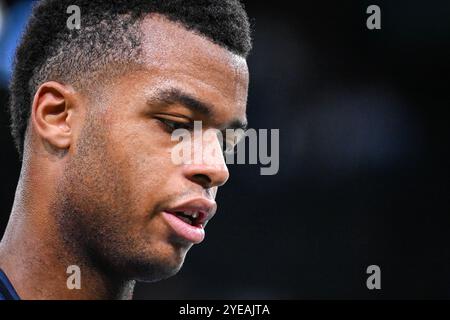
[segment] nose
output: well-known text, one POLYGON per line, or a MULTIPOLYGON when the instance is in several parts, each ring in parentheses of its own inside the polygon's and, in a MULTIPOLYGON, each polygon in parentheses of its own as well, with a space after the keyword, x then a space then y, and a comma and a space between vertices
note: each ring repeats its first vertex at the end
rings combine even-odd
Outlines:
POLYGON ((200 185, 204 188, 207 189, 224 185, 227 181, 229 177, 229 172, 227 167, 224 162, 222 165, 216 164, 210 164, 212 165, 204 164, 191 164, 185 165, 184 171, 184 175, 191 181, 200 185))
MULTIPOLYGON (((193 148, 195 149, 194 153, 198 153, 200 161, 194 161, 184 165, 184 173, 185 177, 193 182, 198 184, 207 189, 224 185, 229 178, 229 172, 223 155, 222 148, 216 134, 209 135, 205 134, 202 139, 203 146, 200 148, 193 148)), ((198 143, 199 141, 193 142, 198 143)))

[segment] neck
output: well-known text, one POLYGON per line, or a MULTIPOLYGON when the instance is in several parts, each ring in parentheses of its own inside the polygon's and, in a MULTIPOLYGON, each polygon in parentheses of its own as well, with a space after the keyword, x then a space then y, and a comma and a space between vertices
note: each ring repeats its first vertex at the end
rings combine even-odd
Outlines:
POLYGON ((79 248, 75 250, 64 238, 57 226, 55 217, 50 211, 50 200, 53 194, 48 188, 50 181, 41 176, 33 178, 33 174, 22 171, 20 180, 17 189, 14 203, 9 222, 0 246, 0 268, 5 272, 22 299, 131 299, 135 281, 121 279, 115 276, 108 274, 93 264, 88 255, 79 248), (75 265, 80 269, 74 268, 68 268, 75 265), (77 270, 81 271, 78 275, 77 270))

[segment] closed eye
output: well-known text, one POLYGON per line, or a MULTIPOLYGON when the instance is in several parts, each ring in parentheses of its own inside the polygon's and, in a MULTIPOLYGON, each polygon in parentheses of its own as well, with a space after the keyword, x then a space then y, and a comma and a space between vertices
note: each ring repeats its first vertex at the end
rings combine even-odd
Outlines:
MULTIPOLYGON (((228 129, 221 132, 221 139, 219 139, 222 149, 223 153, 234 153, 237 145, 245 134, 245 131, 241 129, 233 130, 235 129, 228 129)), ((175 131, 179 129, 184 129, 190 131, 194 131, 194 122, 190 121, 188 122, 184 122, 176 121, 165 118, 160 117, 156 117, 156 120, 162 125, 164 130, 171 134, 175 131)))
POLYGON ((245 131, 242 129, 229 129, 222 131, 222 138, 223 136, 221 143, 222 149, 224 153, 230 154, 234 153, 238 144, 243 138, 245 135, 245 131))
POLYGON ((229 140, 231 139, 223 138, 220 142, 222 149, 223 152, 226 153, 233 153, 236 145, 234 142, 229 140))
POLYGON ((164 129, 171 133, 176 130, 179 129, 185 129, 190 131, 193 130, 194 126, 193 122, 183 122, 175 121, 164 118, 156 118, 164 127, 164 129))

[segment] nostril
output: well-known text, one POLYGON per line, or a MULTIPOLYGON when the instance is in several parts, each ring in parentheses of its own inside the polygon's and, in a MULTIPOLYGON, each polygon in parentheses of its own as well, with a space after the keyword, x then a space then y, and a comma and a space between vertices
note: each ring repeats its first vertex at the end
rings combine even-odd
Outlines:
POLYGON ((207 175, 203 174, 196 174, 192 176, 192 180, 193 180, 197 183, 201 185, 205 188, 208 188, 212 183, 212 181, 207 175))

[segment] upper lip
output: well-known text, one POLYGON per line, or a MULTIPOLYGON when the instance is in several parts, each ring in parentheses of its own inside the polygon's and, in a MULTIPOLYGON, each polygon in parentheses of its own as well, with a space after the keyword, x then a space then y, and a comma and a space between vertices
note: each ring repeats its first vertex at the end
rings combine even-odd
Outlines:
POLYGON ((175 206, 168 208, 170 209, 165 210, 170 213, 182 212, 193 213, 198 213, 198 217, 195 220, 195 224, 205 226, 209 220, 213 217, 217 209, 217 205, 215 201, 204 198, 196 198, 184 202, 175 206))

